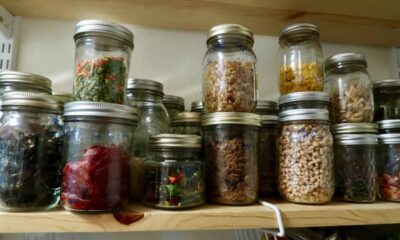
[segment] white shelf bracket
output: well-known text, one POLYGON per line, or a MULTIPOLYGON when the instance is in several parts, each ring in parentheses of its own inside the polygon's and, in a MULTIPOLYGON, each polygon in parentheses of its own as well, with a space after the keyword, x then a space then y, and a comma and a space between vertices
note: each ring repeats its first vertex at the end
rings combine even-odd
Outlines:
POLYGON ((258 200, 259 204, 260 204, 265 207, 273 210, 275 214, 277 220, 278 226, 278 232, 271 229, 259 229, 257 230, 264 233, 264 234, 268 233, 274 235, 274 236, 283 237, 285 236, 285 230, 281 213, 278 207, 273 204, 270 203, 262 200, 258 200))
POLYGON ((1 5, 0 6, 0 31, 3 35, 5 38, 9 39, 12 37, 13 33, 14 20, 14 16, 6 9, 1 5))
POLYGON ((0 4, 0 71, 16 70, 17 47, 19 31, 19 17, 14 16, 6 9, 0 4))

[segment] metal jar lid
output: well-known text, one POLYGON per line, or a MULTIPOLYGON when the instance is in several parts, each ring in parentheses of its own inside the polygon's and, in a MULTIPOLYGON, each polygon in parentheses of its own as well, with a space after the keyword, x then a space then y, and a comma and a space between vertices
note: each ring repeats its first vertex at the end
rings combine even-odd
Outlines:
POLYGON ((281 105, 294 102, 303 101, 319 101, 323 102, 330 103, 330 99, 329 95, 325 92, 311 91, 306 91, 302 92, 296 92, 287 94, 280 96, 279 101, 279 105, 281 105))
POLYGON ((201 113, 197 112, 182 112, 175 115, 175 117, 173 123, 184 123, 188 122, 193 123, 201 123, 201 117, 200 119, 201 113))
POLYGON ((201 116, 202 122, 202 126, 215 125, 235 124, 246 125, 261 127, 261 116, 257 114, 240 112, 215 112, 217 113, 212 113, 204 114, 201 116))
POLYGON ((278 110, 278 108, 277 103, 273 101, 261 100, 257 100, 256 105, 256 110, 265 109, 269 109, 278 110))
POLYGON ((272 115, 263 115, 262 114, 261 119, 263 125, 270 124, 277 124, 278 122, 278 116, 272 115))
POLYGON ((125 42, 133 50, 134 44, 134 37, 132 32, 127 28, 117 24, 111 22, 100 20, 84 20, 77 23, 75 30, 74 39, 75 41, 81 37, 90 36, 102 36, 116 39, 125 42))
POLYGON ((159 82, 153 80, 145 79, 141 79, 135 78, 137 79, 129 78, 127 82, 127 90, 141 89, 142 90, 148 90, 156 92, 164 96, 163 89, 163 84, 159 82))
POLYGON ((292 121, 303 120, 318 120, 329 121, 329 114, 328 110, 318 109, 291 109, 293 110, 288 110, 280 112, 279 115, 279 121, 282 122, 292 121))
POLYGON ((400 79, 387 79, 383 80, 375 81, 373 84, 373 88, 380 88, 395 87, 399 87, 400 85, 400 79))
POLYGON ((27 84, 36 85, 35 88, 37 85, 37 88, 41 88, 47 92, 51 93, 52 84, 51 80, 45 77, 40 75, 22 72, 12 71, 4 71, 0 73, 0 85, 3 85, 16 83, 27 84))
POLYGON ((122 120, 128 123, 132 124, 137 122, 137 109, 133 107, 119 104, 107 103, 101 102, 79 101, 75 101, 73 102, 69 102, 64 105, 64 116, 67 120, 70 119, 77 119, 89 117, 100 117, 102 118, 122 120))
POLYGON ((342 134, 340 135, 335 135, 334 139, 334 143, 338 145, 374 145, 378 144, 378 136, 375 134, 342 134))
POLYGON ((365 56, 361 54, 355 53, 340 53, 342 54, 337 54, 328 58, 325 62, 325 69, 327 70, 333 68, 341 67, 344 65, 355 64, 359 64, 365 66, 363 67, 367 67, 367 64, 365 56))
POLYGON ((218 25, 213 27, 209 30, 207 42, 207 44, 216 39, 222 38, 241 37, 242 37, 248 40, 253 44, 254 43, 253 32, 248 28, 238 24, 221 24, 223 25, 218 25))
POLYGON ((313 35, 319 37, 320 33, 319 34, 319 29, 316 25, 309 23, 299 23, 295 24, 289 25, 283 28, 280 34, 279 41, 290 38, 295 37, 300 37, 313 35))
POLYGON ((382 135, 378 135, 378 137, 379 143, 384 144, 396 144, 400 143, 400 134, 380 134, 382 135))
POLYGON ((400 129, 400 119, 393 119, 391 120, 384 120, 377 122, 379 127, 379 129, 400 129))
POLYGON ((372 123, 343 123, 339 124, 336 124, 332 126, 332 133, 337 134, 341 134, 360 133, 370 133, 374 134, 378 133, 378 124, 372 123))
POLYGON ((184 104, 184 98, 178 96, 172 95, 165 95, 163 98, 163 103, 165 106, 170 105, 174 105, 179 106, 179 107, 184 109, 185 105, 184 104))
POLYGON ((8 92, 3 95, 1 105, 1 109, 8 108, 17 108, 21 107, 25 109, 28 108, 45 110, 48 111, 61 114, 61 109, 59 105, 55 99, 50 95, 42 93, 24 92, 8 92))
POLYGON ((170 148, 195 148, 200 149, 201 147, 201 137, 196 135, 174 134, 157 134, 159 135, 154 135, 150 137, 149 142, 149 146, 151 149, 170 148))
POLYGON ((191 104, 191 112, 198 112, 203 113, 204 111, 203 102, 200 100, 196 101, 193 101, 191 104))

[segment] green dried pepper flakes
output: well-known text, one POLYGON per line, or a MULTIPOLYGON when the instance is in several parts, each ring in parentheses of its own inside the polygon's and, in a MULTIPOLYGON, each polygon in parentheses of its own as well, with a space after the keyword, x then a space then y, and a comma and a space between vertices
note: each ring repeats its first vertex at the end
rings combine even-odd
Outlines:
POLYGON ((89 101, 106 102, 121 104, 123 104, 124 98, 124 94, 125 80, 127 76, 127 67, 126 69, 124 58, 120 57, 104 57, 99 59, 89 60, 84 60, 78 63, 76 67, 75 97, 75 100, 89 101))

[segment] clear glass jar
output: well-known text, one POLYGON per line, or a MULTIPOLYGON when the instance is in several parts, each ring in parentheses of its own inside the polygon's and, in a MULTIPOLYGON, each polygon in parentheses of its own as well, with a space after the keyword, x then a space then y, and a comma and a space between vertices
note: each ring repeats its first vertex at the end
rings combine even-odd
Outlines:
POLYGON ((374 202, 376 198, 378 184, 377 181, 377 169, 376 167, 378 154, 378 146, 377 135, 373 134, 342 134, 338 135, 335 135, 335 164, 337 187, 336 196, 346 201, 352 202, 367 203, 374 202))
POLYGON ((185 111, 184 98, 178 96, 170 95, 165 95, 163 98, 163 103, 167 110, 171 121, 174 119, 177 114, 185 111))
POLYGON ((28 211, 55 208, 59 202, 62 164, 63 130, 57 123, 58 116, 61 114, 61 110, 56 102, 52 100, 46 95, 36 93, 20 92, 8 92, 3 97, 2 110, 4 114, 0 120, 0 209, 10 211, 28 211))
POLYGON ((218 113, 206 114, 202 116, 203 138, 205 160, 206 162, 206 174, 207 196, 210 201, 216 203, 230 205, 247 205, 255 202, 258 194, 258 152, 259 134, 261 123, 261 118, 258 114, 231 112, 222 112, 218 113))
POLYGON ((400 119, 400 79, 389 79, 385 80, 382 80, 374 82, 373 87, 373 92, 375 108, 375 114, 374 121, 378 121, 390 119, 400 119))
POLYGON ((203 102, 200 100, 196 101, 193 101, 191 104, 191 112, 195 112, 204 113, 203 102))
POLYGON ((200 117, 201 114, 197 112, 182 112, 178 114, 177 114, 174 121, 173 121, 171 125, 172 129, 172 133, 181 134, 197 135, 202 136, 201 122, 200 117))
POLYGON ((332 118, 331 120, 334 124, 339 123, 372 123, 374 116, 374 104, 372 88, 372 81, 370 76, 366 69, 367 65, 366 58, 362 55, 354 53, 341 53, 333 56, 327 59, 325 63, 326 80, 330 83, 330 93, 332 108, 332 118))
POLYGON ((133 49, 133 35, 131 31, 123 26, 108 22, 99 20, 85 20, 80 22, 76 25, 74 37, 76 47, 75 56, 75 66, 74 99, 77 101, 87 101, 104 102, 124 104, 124 94, 125 86, 129 71, 131 53, 133 49))
POLYGON ((327 110, 313 109, 298 109, 294 110, 288 110, 280 113, 280 117, 281 131, 278 144, 279 146, 279 169, 278 184, 280 193, 283 198, 291 202, 309 204, 324 204, 330 201, 334 192, 333 159, 333 142, 329 127, 329 114, 327 110))
POLYGON ((208 49, 203 60, 203 97, 204 109, 206 113, 221 112, 254 112, 256 100, 256 57, 252 49, 254 41, 253 34, 249 29, 237 24, 225 24, 216 26, 210 29, 207 44, 208 49))
POLYGON ((382 134, 378 136, 379 142, 381 145, 380 159, 377 161, 378 165, 379 193, 380 199, 397 202, 400 202, 400 134, 382 134))
POLYGON ((137 117, 135 108, 123 105, 107 103, 79 101, 67 103, 64 108, 65 130, 65 140, 63 160, 66 164, 63 169, 63 177, 61 199, 62 206, 67 210, 78 211, 87 211, 91 212, 100 211, 110 211, 122 207, 128 201, 129 195, 129 163, 131 159, 133 129, 136 124, 137 117))
POLYGON ((199 136, 192 135, 170 134, 161 134, 151 137, 149 146, 152 151, 145 164, 145 184, 143 198, 143 202, 147 205, 158 208, 167 209, 179 209, 195 207, 203 204, 205 199, 204 168, 204 164, 200 158, 201 140, 199 136))
POLYGON ((38 75, 29 73, 12 71, 4 71, 0 73, 0 98, 4 93, 14 91, 35 92, 39 93, 50 94, 52 93, 52 81, 47 78, 43 76, 38 75))
POLYGON ((329 94, 323 92, 309 91, 304 92, 295 92, 280 96, 279 101, 279 107, 280 111, 284 111, 294 109, 322 109, 330 111, 331 107, 329 94))
POLYGON ((388 133, 400 133, 400 119, 392 119, 390 120, 383 120, 378 122, 379 130, 379 132, 383 134, 388 133))
POLYGON ((278 106, 276 102, 263 100, 258 100, 256 104, 256 109, 255 113, 261 115, 271 115, 278 116, 278 106))
POLYGON ((321 45, 319 39, 319 30, 317 26, 307 23, 299 23, 285 27, 280 34, 279 43, 283 57, 283 61, 280 70, 280 92, 282 95, 294 92, 311 91, 324 91, 324 65, 321 45))

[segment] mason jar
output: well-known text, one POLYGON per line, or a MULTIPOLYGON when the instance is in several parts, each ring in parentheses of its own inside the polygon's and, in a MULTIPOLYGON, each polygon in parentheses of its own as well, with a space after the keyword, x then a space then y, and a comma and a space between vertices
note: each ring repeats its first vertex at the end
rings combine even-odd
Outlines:
POLYGON ((326 80, 330 83, 330 93, 332 108, 332 121, 334 124, 341 123, 369 123, 373 122, 374 114, 374 103, 371 78, 367 70, 367 63, 365 58, 363 55, 354 53, 341 53, 328 58, 325 63, 326 80))
POLYGON ((324 92, 310 91, 304 92, 296 92, 287 94, 280 96, 279 101, 279 107, 280 111, 284 111, 294 109, 322 109, 330 111, 331 107, 329 94, 324 92))
POLYGON ((11 71, 4 71, 0 73, 0 97, 4 95, 5 93, 13 91, 35 92, 39 93, 50 94, 52 93, 52 82, 47 78, 43 76, 30 73, 11 71))
POLYGON ((62 113, 59 105, 48 95, 44 95, 39 93, 21 92, 10 92, 3 95, 3 101, 0 109, 4 113, 0 120, 0 209, 8 211, 31 211, 36 210, 49 209, 57 206, 59 202, 62 166, 63 129, 57 123, 58 116, 62 113))
POLYGON ((383 134, 388 133, 400 133, 400 119, 393 119, 389 120, 384 120, 377 122, 377 123, 379 127, 379 132, 383 134))
POLYGON ((203 204, 205 199, 204 168, 204 163, 200 157, 201 143, 201 137, 194 135, 172 134, 160 134, 155 135, 150 138, 149 148, 151 149, 152 153, 148 155, 145 165, 145 185, 142 199, 145 204, 154 207, 164 209, 180 209, 191 208, 203 204))
POLYGON ((171 121, 173 121, 175 117, 178 113, 184 112, 185 108, 184 102, 184 98, 178 96, 170 95, 165 95, 163 98, 163 103, 167 110, 171 121))
POLYGON ((133 33, 128 29, 118 24, 100 20, 83 20, 76 24, 74 38, 76 47, 75 54, 75 66, 74 99, 77 101, 89 101, 104 102, 124 104, 124 92, 129 70, 131 54, 133 47, 133 33))
POLYGON ((320 34, 317 26, 307 23, 300 23, 287 26, 281 32, 279 39, 280 50, 282 54, 282 64, 280 70, 279 84, 280 88, 280 92, 282 95, 294 92, 311 91, 324 91, 324 65, 321 45, 319 39, 320 34))
POLYGON ((279 150, 278 186, 282 197, 288 201, 296 203, 311 204, 324 204, 330 201, 334 192, 333 159, 333 142, 329 122, 329 113, 327 110, 313 109, 296 109, 284 111, 280 113, 279 120, 281 127, 281 132, 278 142, 279 150))
POLYGON ((195 112, 204 113, 204 111, 203 102, 200 100, 196 101, 193 101, 191 104, 191 112, 195 112))
POLYGON ((200 116, 201 114, 197 112, 181 112, 176 115, 175 120, 171 123, 172 133, 179 134, 183 134, 196 135, 200 136, 202 135, 201 122, 200 116))
POLYGON ((374 121, 378 121, 392 119, 400 119, 400 79, 387 79, 385 80, 381 80, 373 82, 373 92, 375 108, 375 114, 374 121))
POLYGON ((221 112, 217 113, 204 114, 202 117, 203 139, 204 153, 206 164, 206 176, 207 196, 210 201, 216 203, 230 205, 247 205, 255 202, 258 195, 258 155, 259 133, 261 125, 261 118, 258 114, 231 112, 221 112))
POLYGON ((273 101, 261 100, 257 100, 255 113, 261 115, 271 115, 278 116, 278 107, 277 103, 273 101))
POLYGON ((203 97, 204 109, 206 113, 221 112, 254 112, 256 100, 256 57, 252 49, 254 43, 253 34, 249 28, 236 24, 223 24, 211 28, 208 35, 207 44, 208 49, 203 60, 203 97))
POLYGON ((129 196, 129 188, 130 182, 129 163, 131 159, 133 130, 137 122, 137 113, 135 108, 118 104, 82 101, 68 103, 64 106, 65 134, 65 140, 63 160, 66 163, 63 169, 63 175, 61 199, 62 206, 67 210, 76 211, 86 211, 90 212, 101 211, 109 211, 123 207, 128 200, 129 196))

